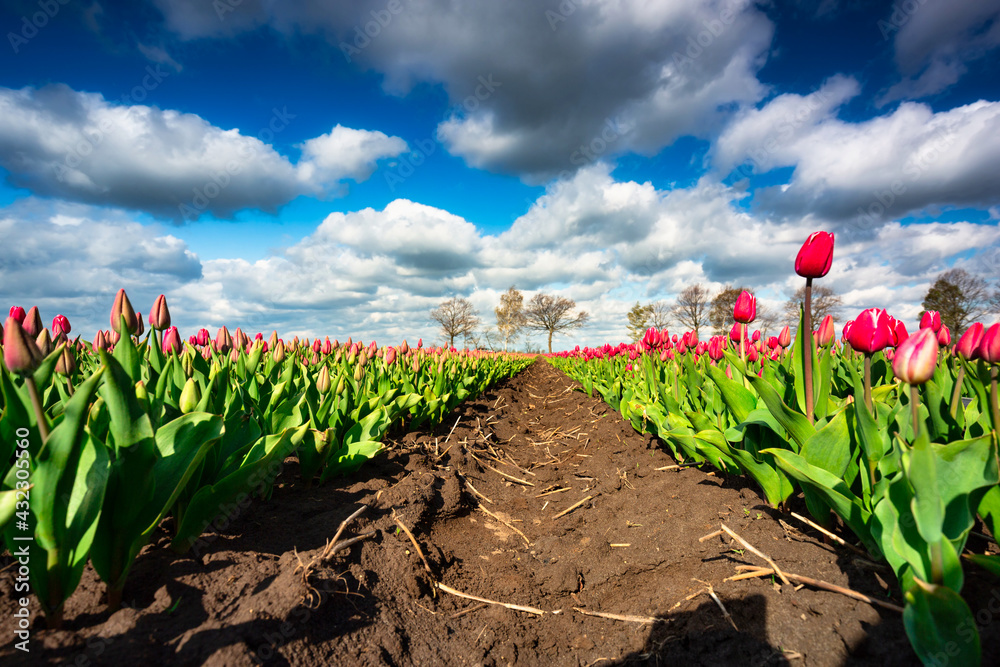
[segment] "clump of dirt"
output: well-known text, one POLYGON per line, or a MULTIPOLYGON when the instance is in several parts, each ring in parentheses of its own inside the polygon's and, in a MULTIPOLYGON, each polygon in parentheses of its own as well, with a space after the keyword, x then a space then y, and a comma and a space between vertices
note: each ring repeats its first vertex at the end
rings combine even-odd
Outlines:
MULTIPOLYGON (((730 580, 740 567, 766 564, 726 534, 698 541, 724 523, 785 570, 852 589, 878 600, 900 604, 892 572, 824 539, 810 528, 768 507, 746 480, 676 466, 659 440, 636 432, 604 403, 574 390, 580 386, 543 361, 457 409, 436 431, 407 433, 354 475, 319 488, 302 489, 294 459, 287 460, 271 500, 234 508, 183 557, 169 552, 166 532, 140 555, 124 592, 126 607, 110 616, 104 607, 104 587, 89 566, 78 590, 67 603, 63 631, 32 628, 32 653, 24 654, 8 643, 0 649, 3 664, 59 664, 360 665, 403 664, 494 665, 717 664, 918 665, 897 612, 832 592, 784 584, 772 577, 730 580), (344 527, 338 541, 367 536, 335 554, 328 547, 343 521, 363 505, 367 509, 344 527)), ((980 626, 986 665, 1000 657, 1000 624, 993 623, 997 582, 974 570, 969 572, 964 593, 980 626)), ((13 576, 9 569, 0 576, 4 609, 13 609, 13 576)), ((986 541, 969 545, 983 552, 986 541)))

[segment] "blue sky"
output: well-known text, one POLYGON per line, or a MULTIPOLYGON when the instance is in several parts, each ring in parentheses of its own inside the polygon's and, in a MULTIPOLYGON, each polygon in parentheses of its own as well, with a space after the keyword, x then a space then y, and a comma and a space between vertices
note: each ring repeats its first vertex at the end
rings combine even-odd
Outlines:
POLYGON ((928 284, 945 269, 961 267, 992 280, 1000 273, 1000 1, 936 0, 885 2, 707 0, 703 2, 362 0, 358 2, 197 0, 121 2, 36 0, 4 3, 0 11, 0 229, 0 305, 39 305, 46 320, 63 312, 86 339, 103 326, 115 291, 123 286, 142 312, 163 292, 184 335, 202 326, 336 337, 440 340, 427 312, 446 297, 467 296, 491 327, 493 308, 507 286, 569 296, 592 315, 592 324, 555 344, 597 344, 625 337, 625 312, 637 301, 670 301, 689 283, 750 285, 776 311, 799 284, 791 263, 808 233, 823 228, 838 235, 834 267, 824 281, 844 297, 843 320, 876 305, 914 325, 928 284))

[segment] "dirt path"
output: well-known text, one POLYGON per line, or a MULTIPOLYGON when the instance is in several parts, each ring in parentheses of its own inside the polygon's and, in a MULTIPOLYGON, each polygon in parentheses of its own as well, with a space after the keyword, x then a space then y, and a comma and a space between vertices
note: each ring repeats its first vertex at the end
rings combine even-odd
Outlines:
MULTIPOLYGON (((774 583, 770 578, 726 582, 739 564, 762 565, 760 560, 723 536, 697 541, 724 522, 785 569, 888 600, 897 591, 891 573, 858 562, 851 551, 824 545, 813 530, 783 522, 742 479, 724 479, 695 469, 657 471, 674 462, 655 439, 638 434, 604 403, 573 390, 576 384, 542 361, 520 375, 463 406, 433 433, 408 433, 390 451, 351 477, 318 489, 302 490, 293 461, 288 462, 271 501, 235 509, 231 521, 196 545, 196 557, 172 555, 165 535, 140 556, 124 595, 131 606, 109 617, 100 599, 104 589, 89 566, 80 588, 68 604, 65 631, 35 629, 31 656, 14 651, 9 640, 0 649, 3 664, 72 664, 507 665, 705 664, 915 665, 898 613, 836 594, 774 583), (344 538, 370 531, 375 534, 312 570, 308 589, 296 567, 320 555, 339 524, 363 503, 370 509, 345 529, 344 538), (544 611, 541 615, 463 599, 434 588, 433 579, 465 594, 544 611), (652 624, 590 616, 583 612, 663 618, 652 624), (426 557, 428 571, 397 519, 412 533, 426 557), (705 592, 710 583, 733 622, 705 592)), ((972 611, 981 615, 985 665, 1000 657, 1000 629, 991 610, 1000 602, 996 582, 972 572, 965 583, 972 611)), ((0 599, 12 610, 12 574, 0 574, 0 599)), ((6 637, 13 621, 0 617, 6 637)))

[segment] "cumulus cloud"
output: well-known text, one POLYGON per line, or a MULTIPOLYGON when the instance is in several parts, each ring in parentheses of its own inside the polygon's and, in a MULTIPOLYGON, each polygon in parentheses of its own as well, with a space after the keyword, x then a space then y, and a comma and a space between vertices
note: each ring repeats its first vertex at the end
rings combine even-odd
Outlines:
POLYGON ((361 181, 370 176, 380 158, 397 155, 407 149, 404 140, 386 134, 337 126, 329 133, 304 142, 302 159, 294 165, 266 142, 295 119, 284 109, 278 109, 257 137, 214 126, 200 116, 140 105, 114 104, 98 94, 75 91, 62 84, 38 89, 0 89, 0 165, 9 172, 8 181, 33 193, 73 201, 133 209, 176 220, 193 220, 206 213, 226 218, 248 207, 272 212, 300 194, 324 195, 346 178, 361 181))
POLYGON ((219 16, 218 3, 156 1, 170 29, 185 39, 224 37, 266 26, 293 37, 301 33, 320 33, 351 62, 383 73, 385 90, 402 96, 421 81, 443 85, 457 111, 439 124, 438 135, 451 152, 476 167, 520 176, 537 183, 564 172, 570 173, 601 158, 635 151, 649 156, 683 135, 707 136, 718 129, 732 107, 758 102, 767 91, 756 77, 770 46, 775 26, 750 0, 704 0, 681 3, 622 3, 616 0, 525 2, 460 4, 445 0, 399 3, 393 13, 384 0, 333 4, 317 0, 277 3, 246 1, 219 16))
POLYGON ((1000 44, 1000 0, 953 0, 949 2, 929 2, 925 0, 915 0, 907 3, 893 3, 890 15, 878 22, 884 38, 894 37, 896 63, 903 78, 880 97, 877 104, 882 105, 901 99, 913 99, 941 92, 954 83, 966 72, 968 63, 986 56, 1000 44))
POLYGON ((1000 158, 1000 103, 983 101, 938 112, 920 103, 904 103, 891 113, 861 122, 842 122, 833 111, 858 91, 854 80, 836 77, 810 96, 781 95, 760 108, 744 112, 722 134, 712 150, 714 164, 725 174, 737 167, 747 175, 784 167, 795 167, 789 183, 756 190, 753 201, 759 208, 786 217, 812 216, 841 221, 851 220, 857 233, 869 231, 886 219, 896 218, 934 206, 987 207, 1000 201, 1000 173, 994 168, 1000 158))

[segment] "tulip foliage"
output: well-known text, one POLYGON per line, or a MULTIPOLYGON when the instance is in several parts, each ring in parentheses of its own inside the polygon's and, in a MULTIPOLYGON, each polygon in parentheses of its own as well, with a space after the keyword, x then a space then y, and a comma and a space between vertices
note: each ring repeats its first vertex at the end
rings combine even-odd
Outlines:
POLYGON ((91 344, 69 339, 70 321, 60 314, 54 322, 55 336, 42 328, 38 310, 13 309, 3 328, 4 364, 0 368, 0 526, 10 550, 28 545, 32 564, 30 583, 52 626, 59 626, 63 603, 76 587, 88 559, 108 586, 108 606, 117 608, 134 559, 160 526, 170 526, 173 549, 186 552, 225 508, 254 496, 267 499, 285 458, 296 454, 305 486, 351 472, 383 449, 383 439, 392 425, 436 424, 457 404, 525 368, 531 359, 519 355, 375 345, 285 342, 273 335, 270 342, 222 329, 214 341, 202 334, 183 345, 161 295, 150 311, 151 333, 141 340, 142 320, 121 290, 115 297, 110 330, 98 332, 91 344), (46 354, 38 342, 55 341, 46 354))
MULTIPOLYGON (((831 323, 824 322, 818 335, 806 337, 803 320, 790 349, 775 337, 766 346, 757 341, 740 355, 746 336, 722 336, 690 345, 690 333, 679 339, 652 329, 637 344, 590 348, 552 355, 551 362, 581 382, 587 393, 597 392, 639 430, 658 434, 680 462, 711 465, 729 474, 745 474, 755 481, 772 507, 784 507, 793 494, 801 493, 812 516, 826 526, 834 512, 874 558, 885 560, 896 574, 906 602, 903 624, 919 657, 925 661, 960 646, 960 664, 979 664, 980 654, 975 619, 959 594, 963 583, 961 555, 978 515, 994 536, 1000 528, 1000 493, 997 450, 997 371, 1000 360, 1000 325, 977 325, 950 350, 932 320, 912 336, 884 311, 871 309, 849 324, 839 345, 830 333, 831 323), (807 403, 806 382, 812 383, 812 406, 807 403)), ((1000 568, 997 557, 974 555, 969 559, 995 572, 1000 568)), ((830 262, 821 256, 808 278, 824 275, 830 262)), ((748 318, 747 299, 742 312, 735 313, 738 326, 748 318)))

